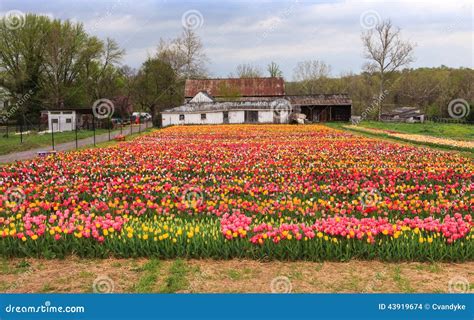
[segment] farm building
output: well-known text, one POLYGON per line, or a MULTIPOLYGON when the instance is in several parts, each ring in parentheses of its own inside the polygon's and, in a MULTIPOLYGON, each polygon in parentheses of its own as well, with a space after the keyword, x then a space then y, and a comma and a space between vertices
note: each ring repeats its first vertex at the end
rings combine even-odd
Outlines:
POLYGON ((381 116, 381 120, 389 122, 419 122, 423 123, 425 116, 419 109, 411 107, 401 107, 391 110, 393 111, 382 113, 381 116))
POLYGON ((346 94, 315 95, 286 95, 283 78, 231 78, 229 79, 207 79, 187 80, 185 86, 185 100, 183 105, 162 112, 162 126, 186 124, 265 123, 289 123, 293 114, 304 114, 308 122, 339 121, 350 121, 352 101, 346 94))
POLYGON ((47 118, 48 128, 49 132, 53 131, 56 132, 71 131, 75 130, 76 122, 76 112, 72 110, 47 110, 42 112, 42 119, 47 118))
POLYGON ((82 108, 60 109, 46 110, 41 111, 40 123, 48 128, 49 133, 53 130, 56 132, 72 131, 76 129, 85 129, 90 130, 95 126, 96 128, 100 128, 104 126, 103 122, 96 118, 94 123, 94 116, 91 108, 87 107, 82 108))

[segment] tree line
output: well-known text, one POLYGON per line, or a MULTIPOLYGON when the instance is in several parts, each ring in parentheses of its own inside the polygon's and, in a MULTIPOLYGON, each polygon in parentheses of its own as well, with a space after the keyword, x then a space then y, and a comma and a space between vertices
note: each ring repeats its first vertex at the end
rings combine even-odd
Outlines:
MULTIPOLYGON (((23 27, 14 29, 8 27, 3 18, 0 22, 0 100, 10 101, 0 112, 4 119, 20 122, 26 121, 37 122, 41 110, 75 108, 93 105, 96 100, 106 98, 114 102, 117 116, 125 117, 131 109, 149 111, 156 120, 161 110, 180 105, 183 101, 185 79, 209 77, 208 67, 209 61, 200 38, 193 30, 184 28, 179 36, 173 39, 160 39, 155 53, 151 56, 137 69, 121 64, 126 51, 114 40, 109 38, 102 40, 87 33, 81 23, 75 23, 27 13, 23 27)), ((332 67, 325 62, 317 59, 298 62, 293 71, 292 78, 286 80, 286 93, 291 94, 317 94, 348 93, 353 101, 353 114, 360 114, 375 104, 368 117, 378 119, 382 111, 398 106, 411 106, 419 108, 430 116, 447 117, 447 104, 454 99, 463 99, 470 102, 474 101, 473 91, 474 69, 441 67, 410 69, 409 64, 414 60, 413 49, 415 45, 402 39, 400 30, 388 20, 380 23, 373 29, 363 33, 361 37, 366 63, 361 74, 345 73, 336 77, 332 76, 332 67)), ((228 77, 285 77, 277 62, 271 61, 265 68, 249 63, 239 64, 228 77)), ((474 112, 470 112, 469 117, 474 117, 474 112)))

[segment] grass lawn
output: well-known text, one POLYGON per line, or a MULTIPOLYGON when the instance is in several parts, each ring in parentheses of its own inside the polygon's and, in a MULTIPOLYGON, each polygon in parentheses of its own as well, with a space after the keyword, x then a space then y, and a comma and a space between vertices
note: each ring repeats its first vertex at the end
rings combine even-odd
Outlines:
POLYGON ((359 126, 370 128, 386 130, 390 130, 403 133, 426 135, 444 138, 463 140, 474 140, 474 125, 462 124, 452 124, 428 122, 422 123, 389 123, 373 121, 364 121, 359 124, 359 126))
MULTIPOLYGON (((52 141, 50 133, 46 133, 42 135, 38 135, 35 131, 33 133, 23 136, 23 143, 21 143, 20 135, 15 135, 10 133, 9 137, 0 136, 0 155, 14 152, 18 152, 41 147, 47 147, 51 148, 52 141)), ((69 132, 55 133, 54 136, 55 144, 63 143, 73 141, 75 140, 75 131, 69 132)), ((93 136, 93 131, 85 130, 82 131, 78 131, 78 139, 81 139, 93 136)), ((96 129, 96 135, 99 135, 108 132, 108 130, 102 129, 96 129)))
POLYGON ((23 293, 27 292, 44 293, 62 292, 77 293, 88 293, 94 291, 94 282, 101 278, 113 292, 140 293, 158 292, 163 293, 248 293, 252 292, 265 293, 272 292, 272 281, 277 278, 287 282, 286 288, 295 293, 325 292, 330 293, 367 292, 444 293, 449 291, 449 281, 456 277, 467 283, 474 283, 474 261, 460 264, 446 263, 421 263, 415 262, 385 263, 377 261, 321 262, 297 262, 277 261, 265 262, 249 260, 188 260, 184 259, 164 260, 143 258, 133 259, 81 259, 73 256, 60 260, 5 258, 0 259, 0 291, 23 293))

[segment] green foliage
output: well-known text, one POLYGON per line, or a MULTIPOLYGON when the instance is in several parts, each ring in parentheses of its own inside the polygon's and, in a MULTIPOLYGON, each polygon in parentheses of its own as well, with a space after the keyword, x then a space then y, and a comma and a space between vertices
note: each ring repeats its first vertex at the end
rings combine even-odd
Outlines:
POLYGON ((159 271, 159 267, 161 266, 160 260, 152 259, 146 263, 143 267, 144 274, 140 278, 138 282, 134 287, 134 291, 138 293, 144 293, 153 292, 154 285, 156 284, 159 271))
POLYGON ((36 124, 41 109, 77 107, 87 105, 99 98, 110 98, 117 93, 117 79, 120 75, 116 66, 124 53, 113 40, 109 39, 105 42, 86 33, 82 24, 72 22, 68 20, 63 21, 33 14, 26 14, 24 27, 9 29, 4 19, 0 19, 0 68, 1 72, 0 85, 6 88, 10 94, 10 110, 12 114, 9 119, 22 122, 26 119, 36 124))
POLYGON ((183 93, 182 82, 178 78, 175 72, 170 64, 158 58, 149 58, 141 67, 136 77, 133 89, 133 96, 135 101, 141 105, 142 109, 150 111, 154 119, 157 115, 157 112, 161 111, 164 109, 179 105, 182 101, 182 91, 183 93))
MULTIPOLYGON (((467 68, 454 69, 443 66, 436 68, 429 68, 407 69, 389 74, 385 85, 388 93, 383 101, 384 112, 400 106, 417 107, 430 116, 449 118, 448 109, 449 102, 454 99, 464 99, 473 105, 474 99, 474 92, 471 87, 474 82, 474 70, 467 68)), ((319 78, 286 83, 286 94, 302 94, 315 93, 320 94, 343 93, 349 94, 353 102, 353 115, 359 115, 370 108, 377 94, 379 85, 377 77, 368 73, 349 74, 336 78, 323 77, 319 78)), ((474 119, 473 106, 467 120, 474 119)))
POLYGON ((174 293, 178 291, 186 289, 189 283, 186 277, 189 271, 186 263, 182 260, 178 258, 172 265, 169 271, 169 276, 165 279, 165 284, 161 291, 163 293, 174 293))

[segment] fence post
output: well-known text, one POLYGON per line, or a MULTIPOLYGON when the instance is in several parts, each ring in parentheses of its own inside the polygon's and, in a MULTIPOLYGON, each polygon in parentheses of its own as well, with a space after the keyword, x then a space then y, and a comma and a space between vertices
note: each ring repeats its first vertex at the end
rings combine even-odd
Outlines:
POLYGON ((93 130, 93 144, 95 148, 96 145, 96 136, 95 121, 95 117, 94 115, 92 120, 93 130))
POLYGON ((130 116, 130 133, 132 136, 133 132, 133 127, 132 116, 130 116))
POLYGON ((109 117, 108 128, 108 136, 110 142, 111 139, 111 130, 112 122, 110 118, 109 117))
POLYGON ((23 143, 23 124, 20 124, 20 143, 23 143))
POLYGON ((77 122, 76 120, 75 127, 75 139, 76 151, 78 148, 78 129, 77 122))
POLYGON ((141 121, 141 117, 138 118, 139 129, 139 133, 141 133, 141 123, 142 125, 141 121))
POLYGON ((120 126, 120 132, 122 136, 123 134, 123 122, 121 119, 120 126))
POLYGON ((51 128, 52 138, 52 150, 55 150, 55 146, 54 133, 54 126, 53 124, 51 128))

